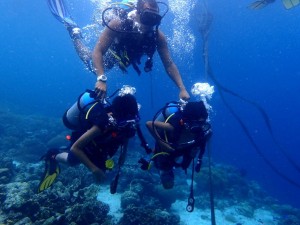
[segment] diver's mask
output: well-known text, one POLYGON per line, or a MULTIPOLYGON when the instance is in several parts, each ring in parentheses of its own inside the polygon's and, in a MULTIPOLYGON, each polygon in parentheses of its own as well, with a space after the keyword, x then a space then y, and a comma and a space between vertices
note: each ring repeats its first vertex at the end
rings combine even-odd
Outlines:
POLYGON ((143 25, 150 26, 152 27, 160 25, 160 24, 162 17, 157 10, 152 9, 148 8, 144 8, 140 13, 140 20, 143 25))

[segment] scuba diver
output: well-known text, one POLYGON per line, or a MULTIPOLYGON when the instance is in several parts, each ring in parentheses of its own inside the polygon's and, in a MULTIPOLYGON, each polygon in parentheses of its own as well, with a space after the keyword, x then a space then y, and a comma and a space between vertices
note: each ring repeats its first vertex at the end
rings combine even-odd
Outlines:
POLYGON ((65 25, 71 37, 76 50, 79 56, 89 70, 96 74, 97 78, 95 86, 98 97, 104 99, 106 95, 107 87, 106 83, 107 79, 106 72, 116 65, 126 74, 128 66, 132 65, 133 69, 140 75, 141 71, 139 67, 143 56, 147 56, 144 67, 144 72, 151 72, 153 64, 153 55, 157 50, 167 73, 170 78, 176 85, 179 89, 179 98, 188 101, 190 97, 185 87, 178 69, 171 57, 166 38, 162 31, 158 29, 162 19, 168 10, 167 4, 154 0, 138 0, 136 5, 127 0, 105 9, 102 14, 102 23, 106 26, 99 38, 94 49, 93 54, 84 44, 80 29, 70 16, 64 5, 63 0, 48 0, 48 4, 51 11, 54 16, 65 25), (162 14, 158 4, 164 5, 167 9, 162 14))
MULTIPOLYGON (((155 148, 151 160, 159 171, 161 182, 165 189, 171 189, 174 185, 174 176, 173 167, 181 167, 185 172, 193 161, 192 178, 193 179, 194 170, 200 172, 203 157, 205 150, 206 143, 212 133, 210 124, 207 122, 208 118, 208 113, 203 101, 197 101, 195 102, 186 102, 182 103, 174 102, 168 104, 160 110, 154 117, 153 121, 147 121, 146 125, 149 131, 156 141, 155 148), (196 165, 194 165, 194 159, 197 157, 196 165)), ((146 170, 150 167, 150 162, 143 158, 140 161, 142 169, 146 170)))
MULTIPOLYGON (((261 9, 265 7, 271 3, 273 3, 276 1, 274 0, 259 0, 254 2, 249 5, 249 8, 254 9, 261 9)), ((299 0, 282 0, 282 4, 283 3, 285 8, 288 9, 290 9, 298 5, 300 2, 299 0)))
POLYGON ((80 163, 84 164, 93 174, 97 182, 102 181, 105 177, 105 173, 106 169, 112 169, 114 163, 111 158, 120 148, 121 150, 118 166, 118 173, 114 180, 114 185, 111 190, 112 194, 116 192, 116 187, 120 169, 124 162, 126 153, 128 140, 135 136, 138 125, 139 117, 137 101, 133 95, 128 93, 120 94, 114 98, 110 105, 108 100, 106 104, 101 103, 99 100, 95 99, 96 95, 94 91, 86 91, 79 97, 77 102, 69 109, 65 113, 63 117, 63 121, 66 127, 72 130, 72 134, 70 138, 70 147, 63 149, 50 149, 41 159, 45 160, 45 171, 37 191, 40 192, 51 186, 60 172, 59 163, 65 163, 74 166, 80 163))

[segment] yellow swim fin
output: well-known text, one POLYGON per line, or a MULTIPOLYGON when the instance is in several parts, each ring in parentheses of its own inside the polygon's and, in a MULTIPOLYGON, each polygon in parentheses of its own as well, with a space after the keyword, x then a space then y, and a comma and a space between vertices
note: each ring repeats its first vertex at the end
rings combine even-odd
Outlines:
POLYGON ((283 3, 285 8, 288 9, 290 9, 296 6, 300 3, 300 0, 282 0, 282 4, 283 3))
POLYGON ((51 159, 45 159, 45 171, 43 175, 40 183, 38 187, 38 193, 39 193, 50 187, 53 184, 60 172, 60 168, 58 163, 54 160, 56 159, 49 158, 51 159))

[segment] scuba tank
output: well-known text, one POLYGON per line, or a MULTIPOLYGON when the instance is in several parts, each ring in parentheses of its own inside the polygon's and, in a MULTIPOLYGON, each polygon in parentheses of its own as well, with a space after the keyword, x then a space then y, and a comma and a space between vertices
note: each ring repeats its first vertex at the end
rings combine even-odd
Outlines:
POLYGON ((165 107, 160 110, 158 115, 155 118, 156 121, 164 122, 172 115, 177 112, 180 108, 178 104, 179 103, 171 102, 169 103, 168 103, 165 107))
POLYGON ((87 90, 79 96, 77 101, 67 110, 66 111, 63 116, 63 122, 66 127, 72 130, 80 130, 82 127, 82 125, 85 115, 92 106, 99 101, 95 99, 96 96, 94 92, 95 91, 87 90))

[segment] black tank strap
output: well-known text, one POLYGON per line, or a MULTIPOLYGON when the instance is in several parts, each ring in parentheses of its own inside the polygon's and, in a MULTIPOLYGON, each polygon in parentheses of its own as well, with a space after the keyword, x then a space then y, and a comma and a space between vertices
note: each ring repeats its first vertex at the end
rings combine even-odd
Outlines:
POLYGON ((136 125, 137 134, 141 142, 141 144, 140 144, 145 150, 147 154, 150 154, 152 151, 152 149, 151 149, 146 141, 142 132, 139 124, 136 125))

